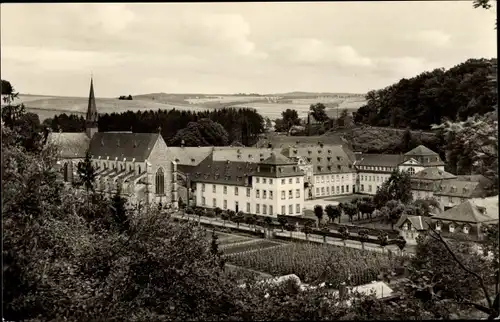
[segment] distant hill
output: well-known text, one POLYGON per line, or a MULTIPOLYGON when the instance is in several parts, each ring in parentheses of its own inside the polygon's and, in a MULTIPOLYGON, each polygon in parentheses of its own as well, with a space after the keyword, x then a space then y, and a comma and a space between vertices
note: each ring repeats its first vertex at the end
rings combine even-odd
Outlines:
MULTIPOLYGON (((100 113, 119 113, 127 111, 150 110, 167 110, 171 109, 200 111, 210 109, 218 109, 226 107, 243 108, 247 107, 256 109, 262 116, 274 119, 280 117, 281 112, 289 108, 296 109, 301 117, 305 116, 311 104, 322 102, 327 106, 327 114, 336 115, 336 107, 341 110, 345 108, 353 112, 366 102, 361 95, 351 96, 343 96, 343 94, 327 93, 314 93, 296 92, 297 95, 285 96, 288 94, 253 95, 195 94, 162 93, 154 93, 133 95, 133 100, 120 100, 116 98, 95 98, 100 113)), ((86 97, 71 97, 42 95, 20 94, 17 102, 24 103, 28 111, 36 113, 40 116, 41 120, 63 113, 70 114, 82 114, 86 112, 88 102, 86 97)))

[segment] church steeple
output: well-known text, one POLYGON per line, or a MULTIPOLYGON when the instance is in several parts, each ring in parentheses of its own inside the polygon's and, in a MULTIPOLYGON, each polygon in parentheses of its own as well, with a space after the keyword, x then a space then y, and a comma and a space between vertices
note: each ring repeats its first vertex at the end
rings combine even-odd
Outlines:
POLYGON ((86 133, 89 138, 92 138, 93 135, 98 132, 98 116, 95 99, 93 84, 93 77, 91 77, 90 90, 88 102, 88 108, 86 118, 86 133))

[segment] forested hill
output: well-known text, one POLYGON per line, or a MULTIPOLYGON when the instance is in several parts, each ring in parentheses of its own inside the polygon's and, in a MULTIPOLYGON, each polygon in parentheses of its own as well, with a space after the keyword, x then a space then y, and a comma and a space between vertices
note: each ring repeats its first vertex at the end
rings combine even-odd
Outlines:
POLYGON ((408 79, 402 79, 397 83, 382 89, 368 92, 366 96, 367 104, 361 107, 356 113, 354 122, 376 126, 388 126, 397 128, 428 129, 434 124, 439 124, 447 119, 452 121, 463 120, 475 114, 484 114, 493 110, 497 103, 497 85, 496 81, 497 59, 470 59, 465 62, 446 70, 444 68, 422 73, 415 77, 408 79))

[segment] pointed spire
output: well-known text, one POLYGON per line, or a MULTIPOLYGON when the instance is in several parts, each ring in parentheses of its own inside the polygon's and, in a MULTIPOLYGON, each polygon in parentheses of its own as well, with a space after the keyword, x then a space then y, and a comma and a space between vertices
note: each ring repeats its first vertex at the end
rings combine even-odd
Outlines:
POLYGON ((98 132, 98 116, 96 104, 95 99, 93 84, 93 77, 91 76, 90 90, 89 95, 88 104, 88 108, 86 118, 86 131, 88 138, 92 138, 94 134, 98 132))
POLYGON ((90 89, 89 96, 88 104, 87 117, 87 121, 90 122, 97 122, 97 111, 95 99, 93 84, 93 77, 91 77, 90 89))

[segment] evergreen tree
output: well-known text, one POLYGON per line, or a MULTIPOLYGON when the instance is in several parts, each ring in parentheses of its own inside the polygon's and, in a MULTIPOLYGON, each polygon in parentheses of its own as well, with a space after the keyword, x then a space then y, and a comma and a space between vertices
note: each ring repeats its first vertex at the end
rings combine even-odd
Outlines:
POLYGON ((95 193, 94 186, 96 175, 95 169, 92 164, 91 159, 90 151, 86 151, 86 155, 84 160, 78 163, 77 171, 79 178, 77 185, 84 185, 87 195, 87 200, 88 208, 90 211, 90 192, 95 193))
POLYGON ((116 226, 120 233, 127 232, 129 229, 129 223, 128 216, 126 208, 127 199, 121 196, 121 184, 118 184, 117 189, 115 194, 111 200, 111 207, 113 218, 113 222, 116 226))

